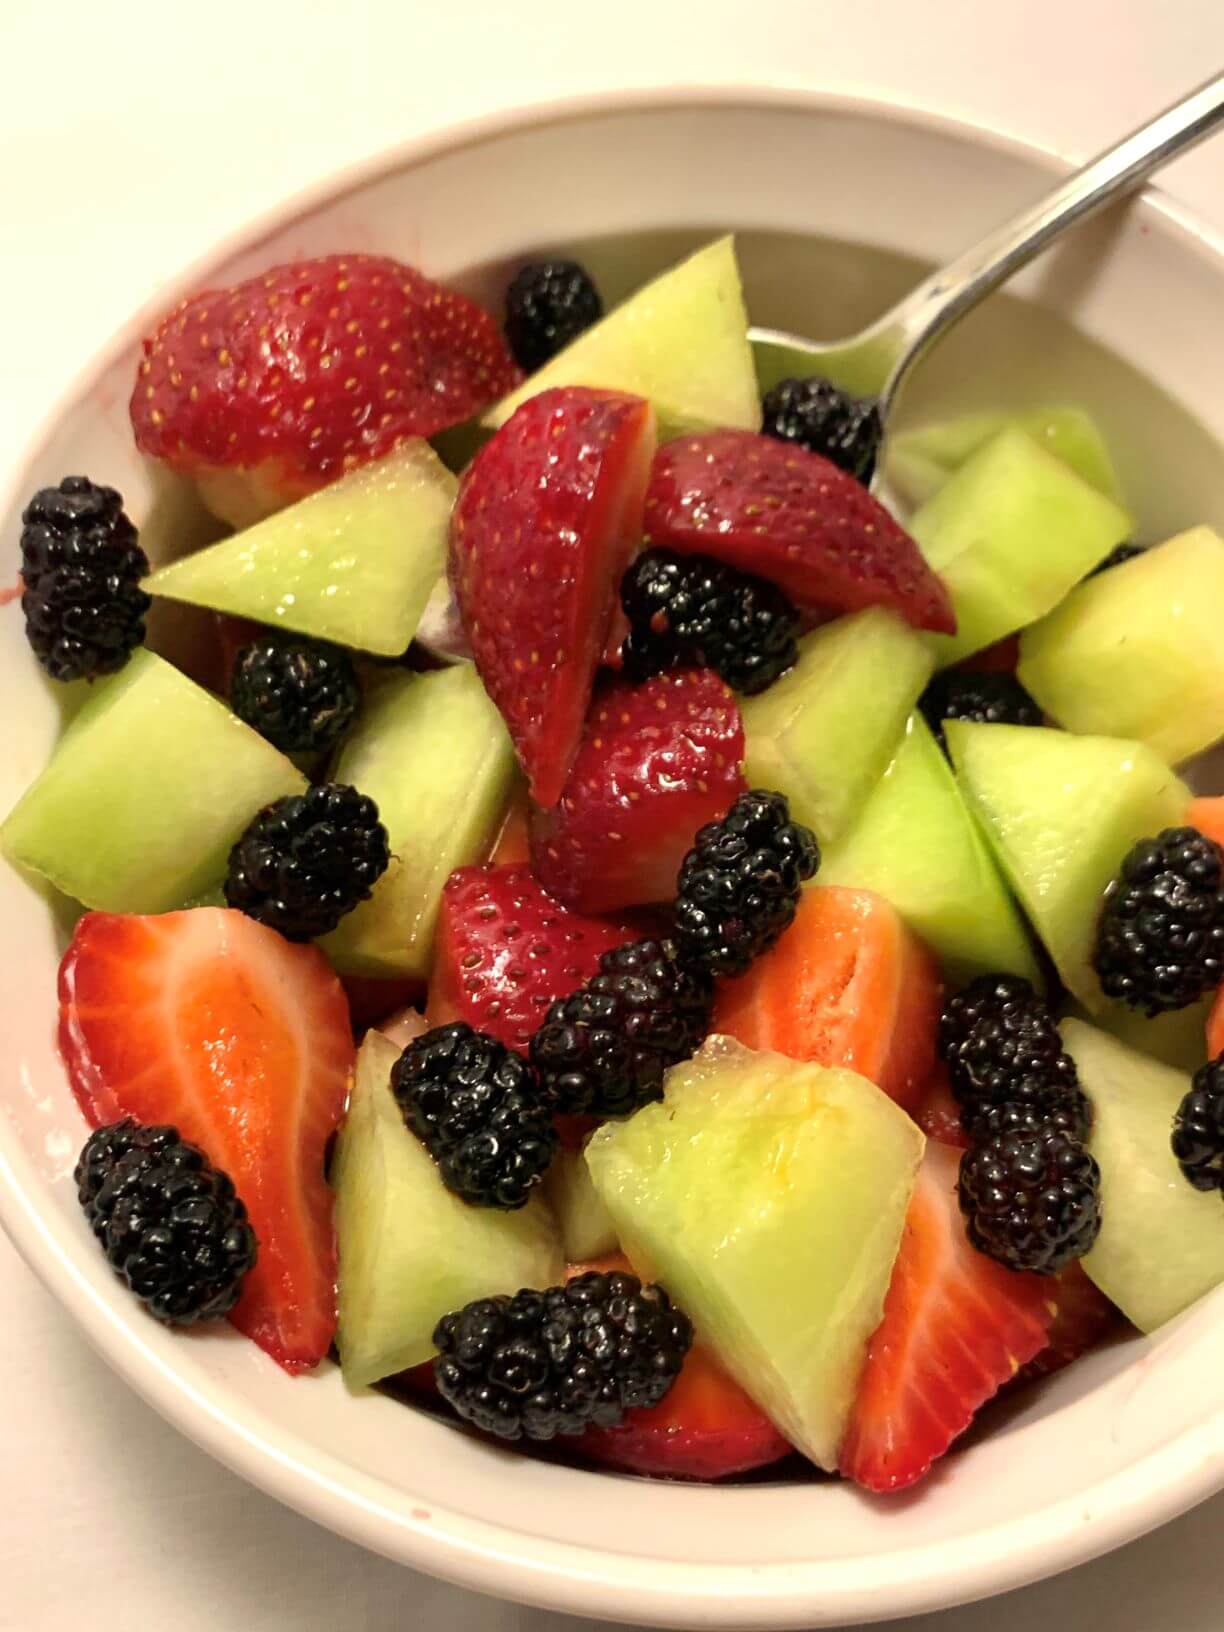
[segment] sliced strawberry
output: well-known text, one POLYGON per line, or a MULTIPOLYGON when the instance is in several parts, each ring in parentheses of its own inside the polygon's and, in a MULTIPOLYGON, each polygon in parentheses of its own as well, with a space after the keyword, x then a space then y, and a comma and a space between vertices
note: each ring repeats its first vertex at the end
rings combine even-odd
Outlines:
POLYGON ((427 1012, 430 1025, 461 1019, 510 1047, 523 1053, 554 1000, 570 993, 596 971, 600 955, 632 938, 631 929, 570 912, 546 894, 527 867, 464 867, 453 872, 443 889, 436 954, 427 1012))
POLYGON ((1079 1262, 1072 1262, 1057 1275, 1046 1279, 1046 1296, 1053 1306, 1054 1312, 1046 1346, 1020 1372, 1022 1380, 1050 1375, 1066 1367, 1096 1345, 1122 1323, 1119 1311, 1090 1280, 1079 1262))
POLYGON ((819 454, 749 431, 720 430, 674 440, 661 449, 655 461, 646 503, 645 528, 650 544, 709 555, 776 583, 803 609, 852 611, 876 604, 891 607, 916 627, 950 633, 956 626, 947 592, 912 539, 860 483, 819 454))
POLYGON ((621 682, 610 683, 598 693, 561 799, 551 810, 532 813, 531 852, 537 874, 548 889, 566 903, 582 911, 604 911, 668 900, 674 895, 679 867, 701 825, 722 817, 746 786, 741 767, 745 739, 739 709, 728 686, 709 670, 685 670, 660 675, 637 687, 621 682))
POLYGON ((1209 796, 1192 799, 1186 809, 1185 820, 1187 824, 1194 827, 1206 837, 1224 847, 1224 796, 1209 796))
POLYGON ((512 797, 503 827, 489 862, 494 866, 508 866, 528 863, 530 856, 528 830, 528 801, 524 791, 512 797))
POLYGON ((1010 635, 998 642, 972 655, 955 666, 961 669, 972 672, 1000 672, 1014 674, 1018 665, 1020 653, 1019 635, 1010 635))
POLYGON ((495 320, 472 301, 392 259, 356 253, 288 263, 226 288, 204 291, 182 301, 146 340, 130 407, 138 447, 199 483, 207 503, 238 527, 329 482, 349 468, 384 455, 409 436, 429 436, 467 418, 513 386, 518 375, 495 320))
POLYGON ((526 402, 476 455, 462 481, 451 525, 450 576, 466 634, 484 685, 506 721, 535 800, 544 807, 557 802, 577 748, 597 665, 608 640, 622 572, 640 539, 642 506, 656 436, 653 409, 640 398, 576 387, 546 391, 526 402))
POLYGON ((881 1322, 873 1336, 839 1459, 840 1472, 869 1490, 881 1493, 899 1491, 920 1480, 971 1422, 979 1408, 1046 1346, 1053 1311, 1041 1277, 1009 1271, 976 1251, 967 1238, 956 1195, 960 1153, 932 1142, 928 1146, 909 1208, 881 1322))
POLYGON ((912 1113, 915 1121, 927 1137, 940 1143, 962 1149, 968 1148, 971 1143, 961 1124, 960 1108, 953 1094, 944 1063, 938 1062, 912 1113))
POLYGON ((1224 1052, 1224 987, 1215 999, 1208 1017, 1207 1032, 1207 1052, 1210 1059, 1218 1059, 1224 1052))
POLYGON ((318 948, 294 944, 235 910, 202 908, 151 917, 86 913, 78 923, 59 973, 59 1044, 74 1092, 91 1126, 131 1116, 144 1123, 171 1123, 229 1174, 247 1207, 260 1247, 231 1321, 290 1372, 312 1367, 327 1353, 334 1332, 336 1263, 331 1194, 324 1177, 325 1146, 345 1110, 355 1052, 344 991, 318 948))
POLYGON ((371 1026, 377 1025, 389 1015, 410 1005, 416 1006, 424 996, 424 983, 415 977, 391 978, 344 976, 341 982, 347 997, 352 1027, 355 1036, 359 1036, 371 1026))

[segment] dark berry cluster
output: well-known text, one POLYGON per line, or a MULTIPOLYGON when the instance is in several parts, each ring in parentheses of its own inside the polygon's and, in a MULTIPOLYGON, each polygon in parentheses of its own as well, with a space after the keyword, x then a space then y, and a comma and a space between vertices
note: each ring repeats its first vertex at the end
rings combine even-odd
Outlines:
POLYGON ((1196 1189, 1224 1191, 1224 1058, 1218 1058, 1199 1069, 1177 1112, 1172 1137, 1172 1149, 1184 1176, 1196 1189))
POLYGON ((352 658, 340 648, 301 637, 269 632, 242 648, 236 657, 230 688, 231 705, 236 715, 285 753, 323 753, 332 748, 350 724, 361 702, 361 691, 352 658))
POLYGON ((1164 829, 1158 836, 1138 842, 1126 856, 1118 878, 1109 886, 1100 915, 1093 962, 1105 994, 1151 1015, 1186 1007, 1224 981, 1224 850, 1191 827, 1164 829))
POLYGON ((537 370, 603 316, 603 305, 598 289, 587 271, 577 261, 560 259, 525 265, 507 287, 505 333, 515 361, 528 373, 537 370))
POLYGON ((765 394, 762 403, 764 433, 780 440, 795 443, 830 460, 866 485, 871 482, 882 433, 882 422, 875 398, 858 399, 821 377, 786 378, 765 394))
POLYGON ((1080 1140, 1055 1127, 1038 1125, 1030 1131, 1002 1132, 966 1152, 960 1167, 959 1197, 970 1240, 977 1249, 1012 1270, 1052 1275, 1091 1250, 1100 1229, 1099 1168, 1080 1140))
POLYGON ((1011 674, 1000 672, 976 672, 947 669, 935 674, 920 700, 920 708, 937 739, 944 742, 944 722, 949 719, 961 719, 978 723, 1038 726, 1042 724, 1042 711, 1021 683, 1011 674))

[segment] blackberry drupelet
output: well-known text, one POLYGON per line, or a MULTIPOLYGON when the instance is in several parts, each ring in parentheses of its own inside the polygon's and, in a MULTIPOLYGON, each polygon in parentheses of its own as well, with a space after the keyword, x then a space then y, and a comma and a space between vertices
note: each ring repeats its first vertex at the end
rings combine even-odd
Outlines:
POLYGON ((333 930, 343 917, 368 896, 390 861, 388 836, 373 801, 345 784, 325 783, 310 788, 303 794, 283 797, 258 812, 230 852, 224 893, 227 904, 244 912, 293 941, 305 941, 333 930))
POLYGON ((1224 1057, 1211 1061, 1199 1069, 1176 1114, 1172 1136, 1172 1150, 1187 1181, 1199 1190, 1224 1190, 1224 1057))
POLYGON ((797 661, 800 616, 784 593, 772 584, 703 556, 682 557, 666 550, 647 550, 634 561, 621 582, 621 601, 631 629, 621 649, 625 675, 637 683, 674 666, 693 664, 713 668, 730 687, 745 694, 761 693, 797 661))
POLYGON ((448 1188, 472 1205, 514 1210, 523 1207, 550 1164, 558 1144, 550 1107, 529 1063, 499 1042, 461 1022, 436 1027, 409 1043, 392 1069, 391 1086, 406 1123, 431 1153, 448 1188))
POLYGON ((561 1112, 621 1118, 662 1097, 664 1072, 671 1065, 690 1056, 705 1038, 713 990, 708 975, 679 963, 672 942, 651 940, 634 941, 602 955, 598 973, 567 997, 553 1003, 543 1024, 532 1039, 530 1055, 541 1082, 561 1112))
POLYGON ((831 461, 866 485, 871 481, 883 429, 876 399, 853 397, 821 377, 785 379, 765 394, 762 404, 764 433, 779 440, 796 443, 831 461))
POLYGON ((1062 1131, 1048 1127, 1036 1132, 1004 1132, 966 1152, 961 1161, 958 1191, 970 1241, 976 1249, 1010 1269, 1052 1275, 1090 1250, 1100 1229, 1100 1175, 1096 1162, 1080 1142, 1062 1131))
POLYGON ((236 715, 284 753, 325 752, 335 745, 352 720, 361 702, 361 692, 353 660, 340 648, 303 637, 269 633, 241 648, 235 661, 230 690, 231 707, 236 715))
POLYGON ((1224 981, 1224 850, 1191 827, 1167 828, 1156 837, 1139 841, 1125 857, 1119 877, 1110 885, 1100 914, 1093 963, 1106 995, 1152 1015, 1186 1007, 1224 981))
POLYGON ((167 1324, 184 1325, 225 1315, 236 1303, 246 1274, 256 1262, 257 1240, 229 1177, 211 1164, 202 1150, 182 1139, 175 1127, 160 1125, 146 1127, 129 1118, 94 1130, 83 1148, 75 1170, 80 1204, 111 1265, 154 1317, 167 1324))
POLYGON ((1125 542, 1118 545, 1108 554, 1088 576, 1095 576, 1147 553, 1147 546, 1131 542, 1125 542))
POLYGON ((948 719, 959 719, 982 723, 1003 723, 1022 726, 1040 726, 1043 718, 1041 709, 1020 682, 1011 674, 1000 672, 974 672, 949 669, 936 674, 921 697, 919 706, 934 734, 942 746, 944 742, 944 722, 948 719))
POLYGON ((590 274, 578 263, 567 259, 527 264, 516 275, 507 289, 504 331, 515 360, 526 372, 534 372, 603 316, 603 302, 590 274))
POLYGON ((980 1144, 1005 1133, 1039 1133, 1046 1130, 1058 1131, 1077 1141, 1083 1142, 1091 1131, 1093 1116, 1091 1103, 1079 1088, 1051 1093, 1023 1083, 1016 1098, 962 1108, 962 1125, 973 1141, 980 1144))
POLYGON ((21 540, 22 602, 27 638, 39 662, 54 680, 90 679, 117 671, 145 637, 144 619, 152 600, 139 586, 150 567, 116 489, 96 485, 84 476, 71 476, 35 494, 24 511, 21 540))
POLYGON ((692 1342, 692 1325, 660 1286, 645 1286, 630 1274, 588 1272, 559 1287, 476 1301, 442 1319, 435 1331, 435 1377, 441 1394, 463 1420, 502 1438, 540 1440, 580 1433, 589 1425, 615 1426, 629 1409, 659 1404, 675 1380, 692 1342))
POLYGON ((802 883, 816 873, 820 857, 816 838, 808 827, 790 820, 788 802, 782 794, 757 789, 740 795, 725 817, 700 829, 681 867, 674 910, 676 943, 681 959, 716 976, 743 974, 755 957, 775 943, 794 918, 802 883))

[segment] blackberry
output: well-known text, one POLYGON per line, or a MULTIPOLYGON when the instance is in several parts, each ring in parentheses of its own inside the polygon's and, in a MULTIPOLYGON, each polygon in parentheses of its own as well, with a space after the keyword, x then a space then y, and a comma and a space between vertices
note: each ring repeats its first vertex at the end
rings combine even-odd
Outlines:
POLYGON ((305 941, 333 930, 343 917, 367 897, 390 862, 389 839, 373 801, 345 784, 325 783, 310 787, 304 794, 282 797, 255 816, 230 852, 224 890, 226 902, 293 941, 305 941))
POLYGON ((796 443, 828 459, 866 485, 871 481, 883 430, 877 401, 872 398, 856 398, 821 377, 787 378, 767 392, 762 403, 764 433, 779 440, 796 443))
POLYGON ((1022 1087, 1017 1098, 962 1109, 962 1125, 975 1143, 983 1143, 1003 1133, 1039 1133, 1045 1130, 1058 1131, 1077 1141, 1084 1141, 1092 1129, 1092 1104, 1078 1087, 1068 1092, 1045 1093, 1022 1087))
POLYGON ((690 1056, 703 1041, 709 1022, 712 988, 708 975, 680 964, 673 943, 649 939, 633 942, 602 954, 598 973, 572 994, 553 1003, 530 1046, 531 1061, 558 1109, 567 1113, 590 1113, 605 1117, 626 1116, 662 1095, 666 1067, 690 1056))
POLYGON ((1224 1058, 1218 1058, 1199 1069, 1176 1114, 1172 1136, 1172 1150, 1186 1179, 1196 1188, 1202 1190, 1224 1190, 1224 1058))
POLYGON ((631 629, 622 647, 622 664, 627 677, 637 683, 672 667, 689 663, 712 668, 733 689, 749 695, 763 691, 798 660, 799 615, 785 594, 774 585, 703 556, 680 556, 666 550, 648 550, 638 557, 622 579, 621 601, 631 629))
POLYGON ((960 719, 983 723, 1003 723, 1021 726, 1041 726, 1043 718, 1041 709, 1024 687, 1013 675, 999 672, 974 672, 949 669, 936 674, 921 697, 919 706, 938 741, 944 743, 944 722, 948 719, 960 719))
POLYGON ((150 567, 117 491, 80 476, 68 476, 58 486, 39 490, 25 507, 21 540, 22 602, 28 642, 47 673, 57 681, 92 678, 118 671, 145 636, 144 620, 152 599, 138 586, 150 567))
POLYGON ((966 1152, 961 1161, 958 1194, 970 1241, 976 1249, 1010 1269, 1052 1275, 1089 1251, 1100 1229, 1100 1174, 1096 1163, 1080 1141, 1060 1130, 1046 1127, 1037 1131, 1003 1132, 966 1152))
POLYGON ((788 802, 783 794, 756 790, 740 795, 724 818, 701 828, 680 869, 674 913, 676 943, 682 959, 715 975, 743 974, 755 957, 775 943, 795 917, 801 884, 815 874, 820 860, 816 838, 808 827, 790 820, 788 802))
POLYGON ((645 1286, 631 1274, 588 1272, 559 1287, 479 1300, 443 1318, 434 1332, 436 1381, 442 1395, 461 1418, 500 1438, 540 1440, 581 1433, 587 1426, 615 1427, 627 1410, 659 1404, 675 1380, 692 1342, 692 1325, 659 1285, 645 1286))
POLYGON ((1099 920, 1093 962, 1106 995, 1152 1015, 1186 1007, 1224 980, 1224 850, 1191 827, 1164 829, 1157 837, 1138 842, 1125 857, 1119 877, 1108 888, 1099 920))
POLYGON ((333 747, 352 721, 362 698, 354 663, 343 649, 301 637, 269 633, 243 647, 236 656, 230 690, 230 700, 234 713, 284 753, 325 752, 333 747))
POLYGON ((1095 576, 1147 553, 1147 546, 1131 542, 1123 542, 1115 547, 1088 576, 1095 576))
POLYGON ((534 372, 603 316, 603 302, 589 273, 576 261, 562 259, 528 264, 519 271, 509 285, 506 297, 505 335, 517 363, 528 372, 534 372))
POLYGON ((448 1188, 470 1204, 512 1210, 523 1207, 546 1171, 558 1146, 550 1109, 530 1064, 496 1040, 461 1022, 436 1027, 409 1043, 392 1069, 391 1086, 406 1123, 431 1153, 448 1188))
POLYGON ((142 1126, 130 1118, 94 1130, 84 1146, 74 1172, 81 1206, 111 1265, 157 1320, 183 1326, 224 1315, 236 1304, 245 1277, 256 1261, 258 1242, 229 1176, 214 1167, 200 1148, 183 1140, 174 1126, 142 1126))

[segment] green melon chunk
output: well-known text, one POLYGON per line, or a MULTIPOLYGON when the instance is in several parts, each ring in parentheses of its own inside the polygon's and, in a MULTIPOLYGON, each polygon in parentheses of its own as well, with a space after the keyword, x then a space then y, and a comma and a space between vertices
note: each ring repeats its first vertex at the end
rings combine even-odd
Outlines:
POLYGON ((1092 1027, 1073 1019, 1062 1022, 1062 1035, 1095 1114, 1088 1147, 1100 1166, 1102 1224, 1097 1243, 1081 1263, 1094 1284, 1143 1332, 1152 1332, 1224 1281, 1224 1222, 1218 1193, 1197 1191, 1183 1176, 1172 1153, 1170 1139, 1175 1114, 1190 1085, 1189 1076, 1141 1055, 1092 1027))
POLYGON ((822 842, 834 840, 844 831, 886 769, 910 713, 930 677, 934 664, 926 641, 890 610, 872 608, 828 623, 802 639, 798 663, 766 692, 740 700, 745 736, 745 773, 750 785, 786 793, 794 817, 812 827, 822 842))
POLYGON ((582 1151, 562 1149, 555 1156, 544 1181, 544 1194, 557 1221, 567 1261, 571 1263, 588 1262, 618 1251, 619 1245, 614 1224, 593 1183, 582 1151))
POLYGON ((1108 738, 1075 736, 1052 729, 947 721, 944 730, 963 792, 984 831, 1004 872, 1070 990, 1094 1014, 1105 1001, 1091 963, 1101 900, 1133 843, 1181 821, 1190 793, 1177 776, 1143 744, 1108 738))
POLYGON ((788 1439, 820 1466, 833 1470, 869 1338, 878 1325, 924 1141, 915 1124, 878 1089, 853 1073, 796 1062, 771 1052, 754 1053, 721 1036, 668 1074, 664 1102, 649 1105, 627 1121, 602 1125, 587 1145, 587 1163, 626 1251, 640 1273, 659 1280, 693 1320, 699 1337, 788 1439))
POLYGON ((649 283, 580 337, 485 414, 484 424, 499 427, 525 400, 550 387, 580 385, 622 391, 645 397, 655 405, 661 438, 708 429, 731 427, 758 430, 762 417, 733 238, 729 236, 712 243, 649 283))
POLYGON ((432 1335, 439 1318, 477 1299, 559 1284, 565 1267, 560 1240, 546 1204, 537 1196, 516 1212, 470 1206, 446 1188, 432 1158, 404 1121, 389 1087, 389 1076, 400 1050, 377 1031, 370 1031, 360 1050, 351 1106, 340 1134, 332 1173, 339 1254, 338 1347, 346 1383, 356 1389, 427 1361, 435 1352, 432 1335))
POLYGON ((1170 763, 1180 763, 1224 738, 1224 537, 1204 526, 1192 529, 1126 563, 1090 579, 1022 637, 1019 677, 1047 714, 1071 731, 1129 737, 1144 742, 1170 763))
POLYGON ((155 571, 143 584, 150 593, 195 604, 385 656, 397 656, 407 649, 443 566, 457 481, 425 441, 410 441, 378 463, 361 467, 318 492, 232 537, 155 571))
POLYGON ((1094 1016, 1073 1004, 1067 1017, 1087 1022, 1139 1053, 1191 1075, 1207 1061, 1206 1031, 1213 1000, 1207 999, 1180 1010, 1166 1012, 1152 1017, 1117 1003, 1105 1002, 1094 1016))
POLYGON ((909 530, 949 590, 958 622, 955 636, 931 636, 940 664, 954 663, 1045 615, 1120 542, 1131 534, 1129 515, 1021 431, 1010 428, 980 448, 913 518, 909 530))
POLYGON ((963 799, 947 761, 921 714, 914 712, 890 765, 848 832, 824 852, 818 882, 868 890, 885 897, 939 957, 952 985, 963 985, 978 974, 1004 971, 1024 976, 1040 987, 1041 978, 1025 924, 963 799))
POLYGON ((505 726, 470 664, 423 674, 396 673, 377 686, 343 742, 330 778, 355 786, 374 800, 389 834, 392 862, 369 899, 351 912, 322 944, 341 973, 370 976, 429 975, 440 893, 451 870, 486 858, 505 812, 516 764, 505 726))
POLYGON ((0 831, 0 844, 11 861, 42 875, 62 891, 93 909, 140 914, 173 909, 214 889, 224 877, 229 850, 258 810, 279 797, 303 791, 306 781, 292 763, 206 691, 161 658, 141 648, 115 676, 98 681, 56 747, 49 764, 12 810, 0 831))

